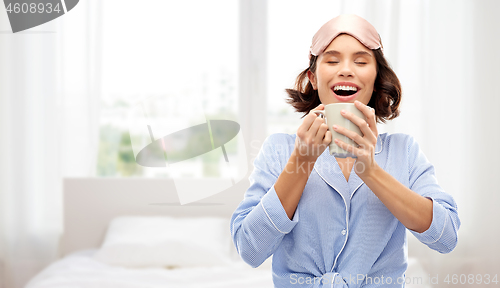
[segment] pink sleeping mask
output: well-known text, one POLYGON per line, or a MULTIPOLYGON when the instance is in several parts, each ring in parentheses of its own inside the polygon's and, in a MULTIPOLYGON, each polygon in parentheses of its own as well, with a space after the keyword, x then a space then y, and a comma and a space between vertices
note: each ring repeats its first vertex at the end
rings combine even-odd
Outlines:
POLYGON ((311 55, 317 56, 322 53, 335 37, 342 33, 348 34, 354 37, 369 49, 377 49, 379 48, 383 51, 379 35, 375 28, 366 20, 354 14, 348 15, 341 15, 332 19, 326 23, 317 31, 312 40, 312 44, 310 48, 309 59, 311 58, 311 55))

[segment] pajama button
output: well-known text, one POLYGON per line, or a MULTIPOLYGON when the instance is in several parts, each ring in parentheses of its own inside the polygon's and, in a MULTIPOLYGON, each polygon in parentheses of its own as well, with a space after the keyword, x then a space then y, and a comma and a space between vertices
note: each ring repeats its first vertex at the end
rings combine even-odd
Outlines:
POLYGON ((346 235, 346 230, 345 229, 341 231, 342 236, 343 235, 346 235))

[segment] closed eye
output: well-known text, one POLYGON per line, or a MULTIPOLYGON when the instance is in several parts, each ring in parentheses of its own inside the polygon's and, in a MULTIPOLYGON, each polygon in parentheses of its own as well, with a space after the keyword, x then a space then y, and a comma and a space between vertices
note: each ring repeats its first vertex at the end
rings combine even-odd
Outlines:
POLYGON ((368 64, 365 62, 354 62, 357 64, 368 64))
POLYGON ((328 61, 327 63, 333 64, 340 63, 338 61, 328 61))

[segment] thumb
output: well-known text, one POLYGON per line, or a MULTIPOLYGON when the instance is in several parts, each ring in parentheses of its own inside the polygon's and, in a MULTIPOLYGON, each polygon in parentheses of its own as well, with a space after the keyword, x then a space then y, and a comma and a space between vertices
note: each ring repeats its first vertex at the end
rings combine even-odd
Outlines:
POLYGON ((308 115, 311 114, 315 115, 316 117, 319 116, 315 113, 313 112, 319 110, 324 110, 324 106, 325 105, 321 104, 319 105, 315 108, 309 111, 308 115))

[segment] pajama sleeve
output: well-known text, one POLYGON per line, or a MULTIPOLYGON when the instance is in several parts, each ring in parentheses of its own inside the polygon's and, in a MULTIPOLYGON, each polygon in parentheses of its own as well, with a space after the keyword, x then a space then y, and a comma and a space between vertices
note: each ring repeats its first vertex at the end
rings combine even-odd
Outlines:
POLYGON ((426 157, 420 149, 418 144, 412 136, 409 136, 407 143, 408 158, 409 188, 413 191, 427 198, 432 200, 433 208, 432 222, 429 228, 425 231, 420 233, 410 230, 417 239, 432 249, 442 253, 449 253, 456 247, 458 239, 457 235, 460 225, 460 221, 457 211, 457 205, 452 196, 444 191, 437 182, 433 165, 429 163, 426 157))
POLYGON ((254 268, 260 266, 268 257, 272 255, 279 245, 285 234, 289 233, 298 222, 299 216, 296 210, 292 220, 289 219, 274 189, 274 185, 282 171, 279 151, 286 155, 279 145, 285 145, 286 141, 279 141, 284 135, 277 134, 273 134, 266 139, 254 162, 254 169, 249 177, 250 185, 245 193, 244 198, 231 217, 230 226, 231 237, 238 253, 243 260, 254 268))

